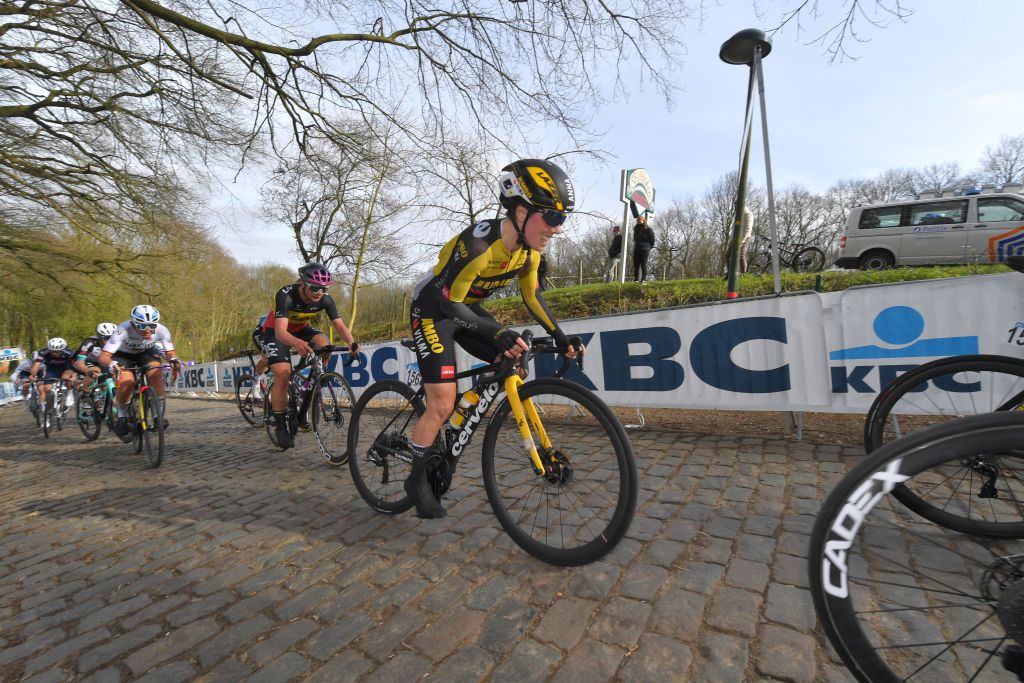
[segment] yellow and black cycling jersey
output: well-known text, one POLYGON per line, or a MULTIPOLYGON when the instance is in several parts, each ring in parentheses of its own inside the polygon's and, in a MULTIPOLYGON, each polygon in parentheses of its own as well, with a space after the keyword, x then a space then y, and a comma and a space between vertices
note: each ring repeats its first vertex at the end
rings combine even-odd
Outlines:
POLYGON ((433 310, 434 316, 452 318, 462 327, 492 337, 503 328, 492 318, 479 316, 470 307, 486 298, 492 293, 518 279, 523 300, 532 315, 548 333, 558 337, 563 336, 539 290, 537 272, 541 255, 539 251, 520 248, 510 252, 501 238, 501 218, 483 221, 462 231, 445 244, 434 269, 415 286, 413 300, 433 310))

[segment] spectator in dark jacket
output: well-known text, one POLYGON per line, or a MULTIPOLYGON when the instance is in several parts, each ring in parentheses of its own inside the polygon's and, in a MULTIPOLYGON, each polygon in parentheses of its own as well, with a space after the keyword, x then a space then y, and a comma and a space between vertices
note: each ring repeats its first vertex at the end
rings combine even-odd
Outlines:
POLYGON ((604 282, 610 282, 615 275, 619 263, 621 259, 622 243, 622 237, 620 225, 615 225, 612 227, 613 233, 613 238, 608 249, 608 258, 606 268, 604 275, 604 282))
POLYGON ((643 214, 637 218, 634 228, 633 240, 634 242, 633 263, 634 277, 635 281, 642 282, 647 279, 649 255, 655 243, 655 237, 653 229, 648 225, 647 214, 643 214))

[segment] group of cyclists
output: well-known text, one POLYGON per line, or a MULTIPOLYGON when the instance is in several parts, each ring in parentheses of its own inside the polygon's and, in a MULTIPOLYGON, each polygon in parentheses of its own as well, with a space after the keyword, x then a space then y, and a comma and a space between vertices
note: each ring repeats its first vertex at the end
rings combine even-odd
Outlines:
MULTIPOLYGON (((421 517, 443 517, 444 509, 428 483, 426 467, 435 438, 453 410, 457 392, 455 344, 486 363, 500 357, 517 358, 529 348, 517 332, 499 323, 480 303, 492 293, 518 279, 523 300, 533 317, 571 358, 584 351, 571 346, 543 298, 538 282, 538 268, 544 251, 575 207, 574 185, 563 169, 547 160, 523 158, 504 167, 498 179, 498 197, 505 216, 480 222, 456 234, 441 249, 437 263, 414 287, 410 310, 410 326, 427 399, 426 410, 412 430, 412 470, 404 486, 421 517)), ((63 381, 70 387, 76 375, 97 377, 104 371, 117 375, 117 433, 126 433, 125 413, 135 383, 131 368, 148 367, 147 375, 163 409, 164 393, 161 353, 173 365, 178 363, 170 333, 154 307, 144 304, 133 307, 130 319, 118 325, 102 322, 74 355, 63 338, 50 338, 45 349, 35 354, 29 367, 19 366, 18 380, 39 379, 42 400, 48 382, 63 381)), ((277 446, 285 450, 295 444, 286 423, 287 387, 292 370, 290 348, 305 356, 328 344, 328 338, 310 322, 324 311, 337 334, 349 344, 349 354, 358 355, 359 346, 327 291, 334 279, 323 263, 309 262, 298 269, 298 281, 278 289, 272 307, 252 332, 252 339, 262 354, 256 370, 262 374, 268 367, 274 378, 270 396, 277 446)))
POLYGON ((62 381, 66 387, 65 404, 69 408, 75 404, 75 389, 86 390, 87 380, 95 380, 105 371, 118 378, 114 404, 116 412, 115 433, 123 436, 129 432, 127 409, 135 384, 135 371, 145 369, 148 381, 156 392, 163 415, 165 396, 162 369, 164 358, 172 366, 180 366, 168 328, 160 323, 160 313, 155 307, 142 303, 132 308, 129 319, 118 325, 110 322, 102 322, 97 325, 96 334, 88 337, 79 345, 77 353, 68 348, 68 342, 62 337, 50 337, 45 348, 34 353, 17 367, 14 374, 15 381, 22 384, 22 398, 27 398, 30 382, 37 382, 40 404, 46 406, 51 384, 62 381))

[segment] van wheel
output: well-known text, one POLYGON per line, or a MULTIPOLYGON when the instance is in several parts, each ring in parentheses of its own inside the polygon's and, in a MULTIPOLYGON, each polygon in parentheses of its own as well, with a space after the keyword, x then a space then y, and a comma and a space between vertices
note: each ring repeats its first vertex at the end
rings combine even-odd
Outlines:
POLYGON ((894 258, 890 253, 883 251, 872 251, 861 257, 859 264, 860 269, 865 270, 884 270, 893 267, 894 263, 894 258))

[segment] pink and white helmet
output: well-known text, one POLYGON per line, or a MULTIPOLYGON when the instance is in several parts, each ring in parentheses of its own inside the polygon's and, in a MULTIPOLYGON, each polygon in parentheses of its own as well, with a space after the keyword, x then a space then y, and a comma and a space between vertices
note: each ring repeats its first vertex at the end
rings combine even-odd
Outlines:
POLYGON ((309 262, 298 269, 298 273, 303 282, 307 285, 326 287, 330 286, 334 282, 331 274, 323 264, 316 262, 309 262))

